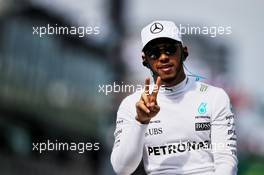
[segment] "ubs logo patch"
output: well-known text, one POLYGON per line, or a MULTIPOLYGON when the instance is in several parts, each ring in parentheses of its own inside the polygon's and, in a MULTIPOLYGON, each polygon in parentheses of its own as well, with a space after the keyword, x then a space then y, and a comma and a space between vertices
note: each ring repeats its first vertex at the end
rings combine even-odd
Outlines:
POLYGON ((159 128, 152 128, 148 129, 146 133, 145 134, 146 137, 149 136, 159 135, 163 133, 163 131, 161 127, 159 128))
POLYGON ((209 122, 204 122, 200 123, 195 123, 195 131, 201 131, 210 130, 211 128, 211 123, 209 122))

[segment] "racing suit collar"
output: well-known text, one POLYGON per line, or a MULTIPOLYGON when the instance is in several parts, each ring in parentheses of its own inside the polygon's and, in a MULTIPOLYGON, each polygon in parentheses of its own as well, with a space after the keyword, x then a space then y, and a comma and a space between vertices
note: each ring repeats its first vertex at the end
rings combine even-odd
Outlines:
POLYGON ((167 95, 172 94, 183 92, 188 82, 188 78, 189 79, 187 75, 185 78, 185 79, 178 84, 174 86, 169 87, 165 87, 161 86, 160 89, 160 93, 169 94, 167 95))

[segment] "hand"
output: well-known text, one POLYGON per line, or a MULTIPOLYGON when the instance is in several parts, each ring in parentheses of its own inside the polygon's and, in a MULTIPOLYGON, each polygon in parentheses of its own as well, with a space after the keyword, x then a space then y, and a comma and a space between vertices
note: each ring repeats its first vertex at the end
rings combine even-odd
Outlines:
POLYGON ((145 83, 144 91, 141 96, 140 100, 136 103, 136 111, 137 113, 136 120, 143 124, 148 124, 153 117, 160 111, 160 108, 157 103, 157 97, 158 93, 161 83, 161 78, 158 76, 152 93, 150 94, 149 95, 150 78, 146 78, 145 83))

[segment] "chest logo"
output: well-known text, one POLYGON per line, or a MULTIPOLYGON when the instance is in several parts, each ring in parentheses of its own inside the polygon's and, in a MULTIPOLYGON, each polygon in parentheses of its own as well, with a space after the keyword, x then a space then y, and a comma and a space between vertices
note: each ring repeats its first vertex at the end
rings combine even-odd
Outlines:
POLYGON ((198 113, 201 114, 205 114, 207 110, 206 111, 206 107, 207 103, 202 102, 199 106, 198 109, 198 113))
POLYGON ((195 123, 195 130, 197 131, 201 131, 210 130, 211 126, 210 122, 205 122, 201 123, 195 123))
POLYGON ((208 86, 204 84, 201 84, 200 88, 200 92, 205 92, 207 90, 208 86))
POLYGON ((163 131, 161 127, 157 128, 152 128, 148 129, 146 133, 145 134, 146 137, 149 136, 159 135, 163 133, 163 131))

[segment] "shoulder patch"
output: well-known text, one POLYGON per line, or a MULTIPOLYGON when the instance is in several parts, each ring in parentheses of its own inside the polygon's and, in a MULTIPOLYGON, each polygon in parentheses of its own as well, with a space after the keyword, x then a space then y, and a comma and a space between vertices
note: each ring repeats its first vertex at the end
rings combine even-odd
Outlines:
POLYGON ((207 90, 208 86, 209 85, 201 84, 200 85, 200 92, 205 92, 207 90))

